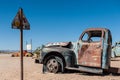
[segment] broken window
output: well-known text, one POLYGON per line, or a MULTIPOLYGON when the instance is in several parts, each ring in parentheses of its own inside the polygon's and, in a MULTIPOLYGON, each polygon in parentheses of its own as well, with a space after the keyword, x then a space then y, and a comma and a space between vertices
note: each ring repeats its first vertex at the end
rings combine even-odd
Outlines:
POLYGON ((90 42, 97 42, 101 40, 102 32, 103 31, 89 31, 85 33, 84 34, 82 38, 82 41, 84 41, 87 42, 85 41, 90 42))

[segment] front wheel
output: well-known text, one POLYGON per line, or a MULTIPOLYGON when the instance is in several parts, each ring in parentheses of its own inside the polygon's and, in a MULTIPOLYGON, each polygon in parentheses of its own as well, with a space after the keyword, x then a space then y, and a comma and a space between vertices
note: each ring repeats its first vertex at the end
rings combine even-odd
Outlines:
POLYGON ((59 71, 60 67, 60 65, 56 59, 53 58, 48 60, 46 65, 48 72, 55 73, 57 73, 59 71))
POLYGON ((64 72, 63 71, 63 63, 61 58, 54 56, 56 57, 51 57, 47 60, 45 64, 43 64, 43 72, 46 71, 52 73, 64 72))

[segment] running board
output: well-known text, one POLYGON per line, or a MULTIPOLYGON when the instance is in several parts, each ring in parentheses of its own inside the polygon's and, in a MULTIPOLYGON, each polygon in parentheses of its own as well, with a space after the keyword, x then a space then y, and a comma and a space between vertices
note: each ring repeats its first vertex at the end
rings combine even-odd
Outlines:
POLYGON ((70 67, 66 67, 66 69, 75 70, 82 72, 85 72, 98 74, 103 74, 103 70, 98 68, 94 68, 88 67, 79 66, 78 68, 70 67))

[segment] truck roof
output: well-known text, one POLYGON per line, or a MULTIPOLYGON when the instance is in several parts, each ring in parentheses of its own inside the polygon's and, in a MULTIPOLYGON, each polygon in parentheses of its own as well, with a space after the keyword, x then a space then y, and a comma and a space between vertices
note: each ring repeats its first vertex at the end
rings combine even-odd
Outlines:
POLYGON ((89 28, 84 31, 91 31, 95 30, 106 31, 111 31, 109 29, 105 28, 89 28))

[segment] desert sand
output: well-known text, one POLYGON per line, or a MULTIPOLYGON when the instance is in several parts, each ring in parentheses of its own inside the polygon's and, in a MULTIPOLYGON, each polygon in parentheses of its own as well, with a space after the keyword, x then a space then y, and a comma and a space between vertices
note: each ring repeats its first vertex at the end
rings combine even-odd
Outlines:
MULTIPOLYGON (((30 57, 24 57, 24 80, 120 80, 120 75, 110 75, 112 74, 106 75, 99 75, 87 73, 82 73, 76 72, 66 73, 62 74, 62 73, 57 74, 47 73, 43 74, 42 71, 42 64, 38 64, 34 63, 34 59, 33 59, 30 57)), ((20 80, 20 58, 18 57, 11 57, 11 55, 9 54, 0 54, 0 80, 20 80)), ((118 67, 120 67, 120 58, 117 58, 111 61, 111 66, 118 67)))

